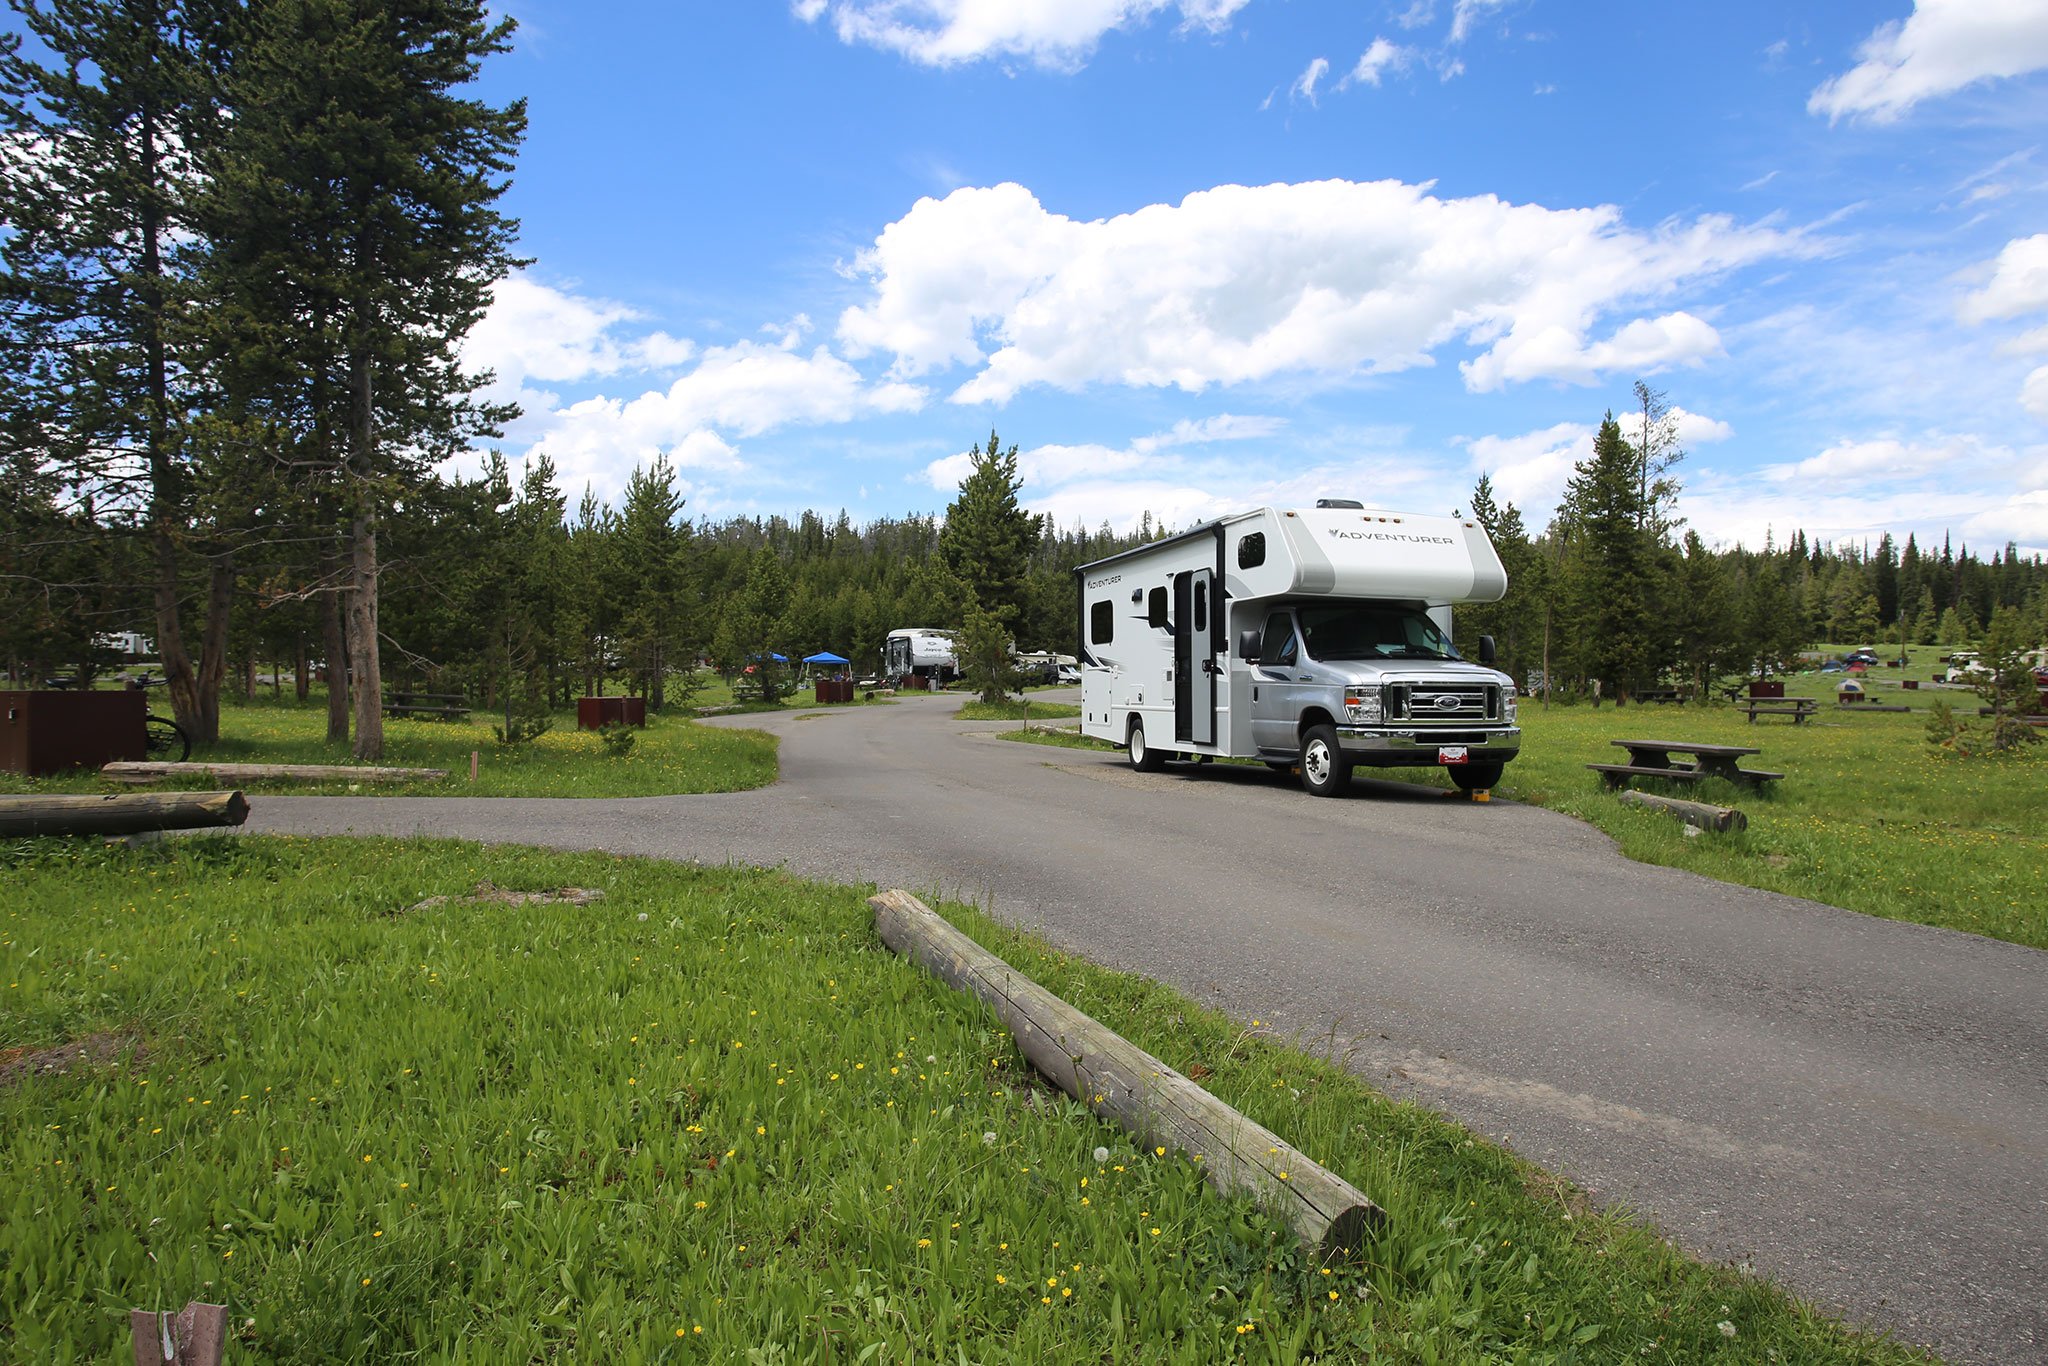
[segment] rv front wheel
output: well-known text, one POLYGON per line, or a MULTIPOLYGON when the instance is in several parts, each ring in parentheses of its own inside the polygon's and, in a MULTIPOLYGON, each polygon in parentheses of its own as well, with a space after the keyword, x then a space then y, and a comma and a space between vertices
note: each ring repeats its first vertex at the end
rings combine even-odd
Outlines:
POLYGON ((1140 772, 1155 772, 1162 769, 1165 761, 1165 753, 1148 747, 1142 720, 1134 717, 1131 721, 1128 739, 1128 758, 1131 768, 1140 772))
POLYGON ((1325 724, 1312 727, 1304 734, 1301 747, 1300 769, 1303 786, 1312 795, 1330 797, 1339 795, 1349 786, 1352 765, 1343 753, 1334 726, 1325 724))

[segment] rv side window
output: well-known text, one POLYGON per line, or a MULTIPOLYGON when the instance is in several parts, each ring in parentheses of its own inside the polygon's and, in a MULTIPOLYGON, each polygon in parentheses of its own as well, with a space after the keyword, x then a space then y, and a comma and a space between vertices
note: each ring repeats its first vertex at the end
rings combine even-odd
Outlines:
POLYGON ((1196 632, 1204 632, 1208 630, 1207 585, 1206 581, 1199 581, 1194 585, 1193 596, 1193 627, 1196 632))
POLYGON ((1168 624, 1168 599, 1167 590, 1163 587, 1156 587, 1150 590, 1147 602, 1147 617, 1148 625, 1155 628, 1165 628, 1168 624))
POLYGON ((1261 655, 1258 662, 1262 665, 1279 666, 1291 666, 1296 662, 1297 650, 1293 618, 1289 612, 1276 612, 1269 616, 1262 635, 1261 655))
POLYGON ((1093 644, 1106 644, 1111 642, 1113 638, 1114 614, 1112 601, 1101 601, 1092 605, 1090 611, 1090 639, 1093 644))
POLYGON ((1266 556, 1266 545, 1264 532, 1254 532, 1246 535, 1239 540, 1237 548, 1237 563, 1240 568, 1254 568, 1264 564, 1266 556))

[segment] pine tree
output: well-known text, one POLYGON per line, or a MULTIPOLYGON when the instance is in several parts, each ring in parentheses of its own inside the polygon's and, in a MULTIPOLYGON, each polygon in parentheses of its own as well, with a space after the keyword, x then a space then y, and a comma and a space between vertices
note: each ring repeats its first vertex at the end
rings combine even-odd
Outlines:
POLYGON ((203 51, 220 24, 210 0, 9 0, 48 61, 31 60, 16 38, 0 48, 0 137, 43 154, 10 158, 0 208, 0 297, 6 317, 4 365, 17 387, 14 396, 34 412, 34 457, 59 461, 69 481, 95 499, 99 517, 135 515, 150 546, 156 645, 177 720, 202 744, 216 739, 233 566, 193 520, 194 471, 183 433, 193 399, 194 361, 181 339, 180 321, 192 296, 195 265, 206 244, 194 227, 195 153, 215 140, 220 125, 205 94, 203 51), (193 549, 213 560, 196 665, 185 628, 185 578, 193 549))
POLYGON ((1638 459, 1610 412, 1598 428, 1592 454, 1578 465, 1565 497, 1575 535, 1569 567, 1573 629, 1576 633, 1579 664, 1587 677, 1599 679, 1620 701, 1654 679, 1667 651, 1660 637, 1656 607, 1660 567, 1654 533, 1646 528, 1638 459))
POLYGON ((970 450, 971 471, 961 482, 958 496, 948 509, 940 547, 948 566, 971 591, 975 600, 1013 633, 1023 619, 1026 604, 1025 585, 1032 556, 1044 531, 1044 518, 1022 510, 1016 498, 1022 482, 1017 473, 1016 445, 1003 452, 993 430, 984 449, 970 450))
POLYGON ((254 0, 239 13, 218 89, 232 115, 205 165, 210 188, 200 220, 219 245, 210 262, 213 336, 238 401, 290 432, 341 516, 348 549, 347 617, 357 758, 375 759, 382 751, 379 527, 388 507, 435 463, 510 414, 482 407, 471 396, 484 378, 463 373, 455 347, 485 309, 492 286, 515 264, 509 246, 516 225, 497 210, 525 122, 523 101, 498 109, 458 93, 476 79, 484 58, 507 49, 511 21, 494 21, 480 0, 254 0))

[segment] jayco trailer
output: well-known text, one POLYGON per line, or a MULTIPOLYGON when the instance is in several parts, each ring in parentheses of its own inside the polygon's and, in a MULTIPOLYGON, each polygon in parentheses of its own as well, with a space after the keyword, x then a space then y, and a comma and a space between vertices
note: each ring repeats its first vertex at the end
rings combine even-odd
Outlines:
POLYGON ((921 628, 904 628, 891 631, 885 640, 883 676, 899 686, 912 677, 927 680, 925 687, 937 682, 949 682, 958 676, 958 664, 951 632, 921 628))
POLYGON ((1461 789, 1489 789, 1519 749, 1515 685, 1494 668, 1492 639, 1479 637, 1476 663, 1463 659, 1450 639, 1450 604, 1499 600, 1506 591, 1506 575, 1484 531, 1472 520, 1387 512, 1327 501, 1310 510, 1260 508, 1077 569, 1084 733, 1126 747, 1132 767, 1151 772, 1171 758, 1257 757, 1277 769, 1298 768, 1308 791, 1331 796, 1347 787, 1352 766, 1443 766, 1461 789))

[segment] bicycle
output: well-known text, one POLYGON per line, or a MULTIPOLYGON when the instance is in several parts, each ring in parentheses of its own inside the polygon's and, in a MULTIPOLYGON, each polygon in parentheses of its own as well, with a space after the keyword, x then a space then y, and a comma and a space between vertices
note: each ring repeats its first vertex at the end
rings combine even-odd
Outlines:
POLYGON ((191 738, 174 720, 148 713, 145 717, 145 753, 148 760, 160 762, 183 762, 188 759, 191 749, 191 738))

